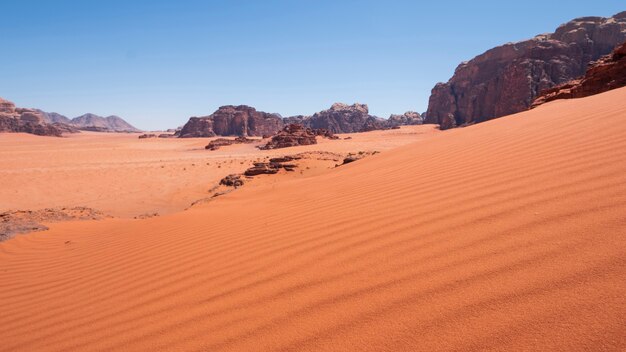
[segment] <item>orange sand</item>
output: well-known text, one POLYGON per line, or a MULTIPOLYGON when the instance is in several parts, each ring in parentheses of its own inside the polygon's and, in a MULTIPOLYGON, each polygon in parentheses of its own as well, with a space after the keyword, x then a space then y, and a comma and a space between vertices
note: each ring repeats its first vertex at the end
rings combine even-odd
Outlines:
POLYGON ((433 126, 407 126, 400 130, 378 131, 367 133, 339 135, 353 139, 334 141, 318 138, 320 144, 303 147, 288 148, 272 151, 262 151, 249 144, 224 147, 216 151, 208 151, 203 148, 211 139, 206 138, 190 139, 138 139, 136 134, 83 133, 71 135, 65 138, 35 136, 26 134, 0 134, 0 211, 82 206, 93 208, 113 216, 132 217, 139 215, 157 213, 161 215, 185 209, 194 201, 210 196, 208 190, 218 183, 221 178, 231 173, 239 173, 252 166, 252 162, 265 156, 281 155, 320 150, 342 153, 377 150, 382 151, 411 143, 437 133, 433 126))
POLYGON ((583 99, 553 102, 537 109, 462 129, 457 129, 308 178, 291 179, 238 190, 192 210, 144 220, 110 220, 56 224, 51 231, 20 236, 0 244, 1 351, 164 351, 480 351, 626 351, 626 88, 583 99))

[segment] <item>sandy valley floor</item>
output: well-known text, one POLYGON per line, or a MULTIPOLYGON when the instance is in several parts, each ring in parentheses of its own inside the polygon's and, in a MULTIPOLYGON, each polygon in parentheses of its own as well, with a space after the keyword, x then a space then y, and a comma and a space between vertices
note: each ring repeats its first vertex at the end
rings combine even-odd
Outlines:
POLYGON ((545 351, 626 351, 626 92, 625 88, 587 98, 552 102, 537 109, 461 129, 436 133, 427 126, 352 136, 352 140, 322 143, 331 151, 379 150, 383 153, 305 177, 275 177, 181 212, 191 200, 206 196, 207 188, 223 175, 215 172, 215 162, 228 172, 261 155, 252 146, 238 146, 213 152, 201 150, 206 140, 139 140, 125 136, 75 136, 63 140, 24 136, 0 136, 0 208, 31 208, 75 204, 91 206, 121 216, 156 211, 167 215, 139 220, 121 218, 52 224, 49 231, 18 236, 0 244, 0 351, 545 351))
POLYGON ((278 156, 309 151, 328 151, 340 155, 362 151, 383 151, 426 138, 439 132, 431 125, 419 126, 408 126, 395 130, 339 135, 341 138, 352 137, 347 140, 331 140, 319 138, 319 145, 288 148, 271 151, 261 151, 253 144, 227 146, 215 151, 208 151, 203 148, 211 139, 206 138, 190 139, 137 139, 138 134, 91 133, 87 132, 69 135, 65 138, 43 137, 26 134, 0 134, 0 194, 0 211, 82 206, 93 208, 115 217, 129 217, 157 213, 162 215, 187 208, 195 201, 209 196, 209 190, 223 177, 229 174, 241 172, 267 156, 278 156))

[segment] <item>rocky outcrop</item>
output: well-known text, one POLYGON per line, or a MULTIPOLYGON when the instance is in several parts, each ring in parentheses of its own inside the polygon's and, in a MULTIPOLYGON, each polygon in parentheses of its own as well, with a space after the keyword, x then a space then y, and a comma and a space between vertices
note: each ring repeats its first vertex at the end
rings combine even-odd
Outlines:
POLYGON ((340 138, 331 131, 326 129, 321 128, 319 129, 312 129, 313 133, 317 136, 319 136, 333 140, 337 140, 340 138))
MULTIPOLYGON (((337 133, 346 133, 363 132, 393 128, 405 125, 415 125, 422 124, 423 120, 419 113, 410 111, 400 115, 392 115, 386 120, 369 114, 368 105, 356 103, 352 105, 340 103, 335 103, 329 109, 318 112, 311 116, 306 116, 300 115, 289 117, 284 119, 285 124, 299 124, 317 131, 327 131, 332 134, 337 133)), ((334 137, 325 136, 330 138, 334 137)))
POLYGON ((271 114, 257 111, 253 108, 245 105, 235 106, 230 105, 221 107, 211 115, 203 117, 191 117, 183 127, 178 135, 183 138, 225 136, 262 136, 267 139, 285 126, 296 124, 312 129, 316 134, 335 139, 334 133, 346 133, 363 132, 391 128, 403 125, 411 125, 420 124, 424 121, 419 114, 414 112, 408 112, 403 115, 392 115, 390 119, 386 120, 369 114, 368 105, 356 103, 352 105, 340 103, 334 103, 329 109, 318 112, 310 116, 299 115, 283 118, 278 114, 271 114))
POLYGON ((317 144, 316 135, 312 129, 299 124, 290 124, 285 126, 283 130, 279 132, 274 136, 271 139, 265 146, 259 148, 265 150, 284 148, 305 145, 317 144))
POLYGON ((275 168, 270 165, 269 163, 259 162, 258 163, 254 163, 254 166, 246 170, 244 173, 245 176, 254 176, 264 174, 274 174, 278 173, 279 169, 280 168, 275 168))
POLYGON ((69 123, 79 129, 87 131, 106 132, 139 132, 141 131, 131 125, 123 119, 117 116, 112 116, 104 117, 89 113, 71 119, 69 123))
POLYGON ((245 137, 238 137, 234 139, 219 138, 210 142, 209 143, 205 148, 205 149, 210 150, 216 150, 223 146, 226 146, 234 144, 247 144, 252 143, 256 140, 252 139, 249 139, 245 137))
POLYGON ((45 136, 60 136, 64 133, 70 133, 77 131, 70 126, 58 123, 47 123, 43 114, 39 111, 34 109, 18 108, 11 102, 0 98, 0 132, 19 132, 45 136))
POLYGON ((601 93, 610 90, 626 86, 626 41, 611 53, 592 63, 587 70, 584 76, 580 78, 552 88, 544 91, 533 103, 532 108, 552 100, 562 99, 579 98, 601 93))
POLYGON ((192 138, 209 137, 213 137, 216 135, 213 129, 213 120, 209 117, 191 117, 187 123, 183 127, 180 132, 178 136, 180 138, 192 138))
POLYGON ((419 113, 411 111, 408 111, 401 115, 392 114, 387 121, 387 127, 394 127, 406 125, 418 125, 423 124, 423 119, 419 113))
POLYGON ((335 133, 345 133, 362 132, 386 128, 385 120, 369 114, 368 105, 356 103, 352 105, 340 103, 334 103, 330 109, 321 111, 309 117, 304 117, 303 122, 304 126, 314 129, 325 129, 335 133))
POLYGON ((264 162, 260 162, 254 163, 254 166, 246 170, 244 173, 245 176, 250 177, 259 175, 264 174, 274 174, 278 173, 281 168, 287 171, 293 171, 298 166, 294 164, 288 164, 281 162, 271 161, 268 163, 264 162))
POLYGON ((243 186, 244 182, 241 175, 237 174, 230 174, 225 177, 221 180, 220 181, 220 185, 221 185, 238 188, 238 187, 243 186))
POLYGON ((221 107, 211 115, 204 117, 192 117, 183 127, 178 137, 186 138, 195 137, 230 136, 256 136, 271 135, 280 130, 283 126, 283 120, 278 114, 274 114, 258 111, 251 107, 244 105, 236 106, 229 105, 221 107))
POLYGON ((243 105, 238 106, 225 106, 221 107, 215 112, 211 116, 213 120, 213 129, 216 135, 227 136, 233 135, 236 136, 261 136, 265 134, 273 134, 280 130, 283 126, 282 118, 279 115, 258 111, 254 108, 243 105))
POLYGON ((44 231, 49 228, 42 223, 76 220, 94 220, 108 217, 101 212, 90 208, 82 207, 74 207, 72 208, 49 208, 38 210, 26 210, 8 211, 0 213, 0 242, 8 239, 18 234, 40 231, 44 231))
POLYGON ((452 78, 446 83, 438 83, 432 90, 425 122, 440 124, 442 129, 484 121, 526 110, 541 91, 563 83, 582 75, 590 62, 610 53, 613 48, 626 40, 626 11, 609 18, 595 17, 578 18, 560 26, 554 33, 539 35, 532 39, 514 43, 509 43, 492 49, 458 66, 452 78))

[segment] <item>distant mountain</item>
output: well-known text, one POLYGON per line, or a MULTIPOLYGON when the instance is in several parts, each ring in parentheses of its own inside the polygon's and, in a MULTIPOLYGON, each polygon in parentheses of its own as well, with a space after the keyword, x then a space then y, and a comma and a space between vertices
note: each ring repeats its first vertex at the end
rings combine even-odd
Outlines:
POLYGON ((140 130, 131 125, 123 119, 117 116, 112 116, 104 117, 89 113, 73 118, 69 123, 69 124, 83 130, 113 132, 140 132, 140 130))
POLYGON ((70 119, 63 115, 53 112, 46 112, 39 109, 33 109, 36 111, 40 113, 43 117, 45 122, 48 123, 56 123, 69 124, 71 123, 70 119))

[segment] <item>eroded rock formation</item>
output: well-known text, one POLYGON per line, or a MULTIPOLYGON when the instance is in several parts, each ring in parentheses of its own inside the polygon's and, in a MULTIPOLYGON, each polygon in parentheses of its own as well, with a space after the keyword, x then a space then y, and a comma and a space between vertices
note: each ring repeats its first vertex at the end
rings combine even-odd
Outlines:
POLYGON ((533 102, 532 107, 535 107, 544 103, 555 100, 560 99, 579 98, 601 93, 610 90, 626 86, 626 41, 611 53, 592 63, 587 70, 584 76, 561 85, 546 90, 533 102))
POLYGON ((211 115, 203 117, 191 117, 183 127, 178 135, 183 138, 224 136, 262 136, 267 139, 286 126, 296 124, 314 130, 317 135, 322 135, 328 138, 335 139, 334 133, 353 133, 392 128, 403 125, 411 125, 420 124, 424 121, 417 112, 408 112, 403 115, 391 115, 390 119, 386 120, 369 114, 368 105, 356 103, 352 105, 340 103, 334 103, 329 109, 318 112, 310 116, 299 115, 283 118, 278 114, 273 114, 257 111, 253 108, 245 105, 235 106, 230 105, 221 107, 211 115))
POLYGON ((210 142, 209 143, 205 148, 205 149, 210 150, 216 150, 223 146, 226 146, 234 144, 243 144, 252 143, 256 140, 246 138, 246 137, 241 136, 243 137, 238 137, 234 139, 219 138, 210 142))
POLYGON ((278 115, 259 111, 251 107, 245 105, 235 106, 229 105, 221 107, 211 115, 203 117, 192 117, 183 127, 179 136, 183 138, 196 137, 229 136, 256 136, 271 135, 280 130, 283 126, 282 118, 278 115))
POLYGON ((438 83, 432 90, 425 122, 440 124, 442 129, 479 122, 526 110, 541 91, 571 80, 583 74, 589 63, 611 52, 614 47, 626 40, 626 11, 609 18, 597 17, 585 17, 575 19, 558 27, 554 33, 539 35, 529 40, 507 44, 491 49, 467 62, 461 63, 457 68, 452 78, 446 83, 438 83))
POLYGON ((314 131, 310 128, 305 127, 300 124, 289 124, 282 130, 272 137, 270 141, 264 146, 259 148, 265 150, 283 148, 296 146, 317 144, 316 135, 314 131))
POLYGON ((188 122, 184 125, 177 137, 184 138, 212 137, 216 136, 213 130, 213 120, 209 117, 191 117, 188 122))
POLYGON ((419 125, 423 123, 423 119, 419 113, 411 111, 408 111, 401 115, 392 114, 387 121, 387 127, 394 127, 406 125, 419 125))
POLYGON ((230 174, 225 177, 221 180, 220 181, 220 185, 221 185, 238 188, 238 187, 243 186, 244 182, 244 181, 241 175, 237 174, 230 174))
POLYGON ((40 111, 33 109, 17 108, 14 103, 0 98, 0 132, 20 132, 46 136, 60 136, 64 133, 69 133, 76 132, 76 129, 70 126, 58 123, 47 123, 43 115, 40 111))
POLYGON ((341 103, 335 103, 329 109, 321 111, 303 119, 303 124, 307 127, 314 129, 323 129, 328 130, 334 133, 345 133, 362 132, 381 129, 386 127, 384 119, 369 115, 369 110, 367 104, 357 104, 349 105, 341 103))

